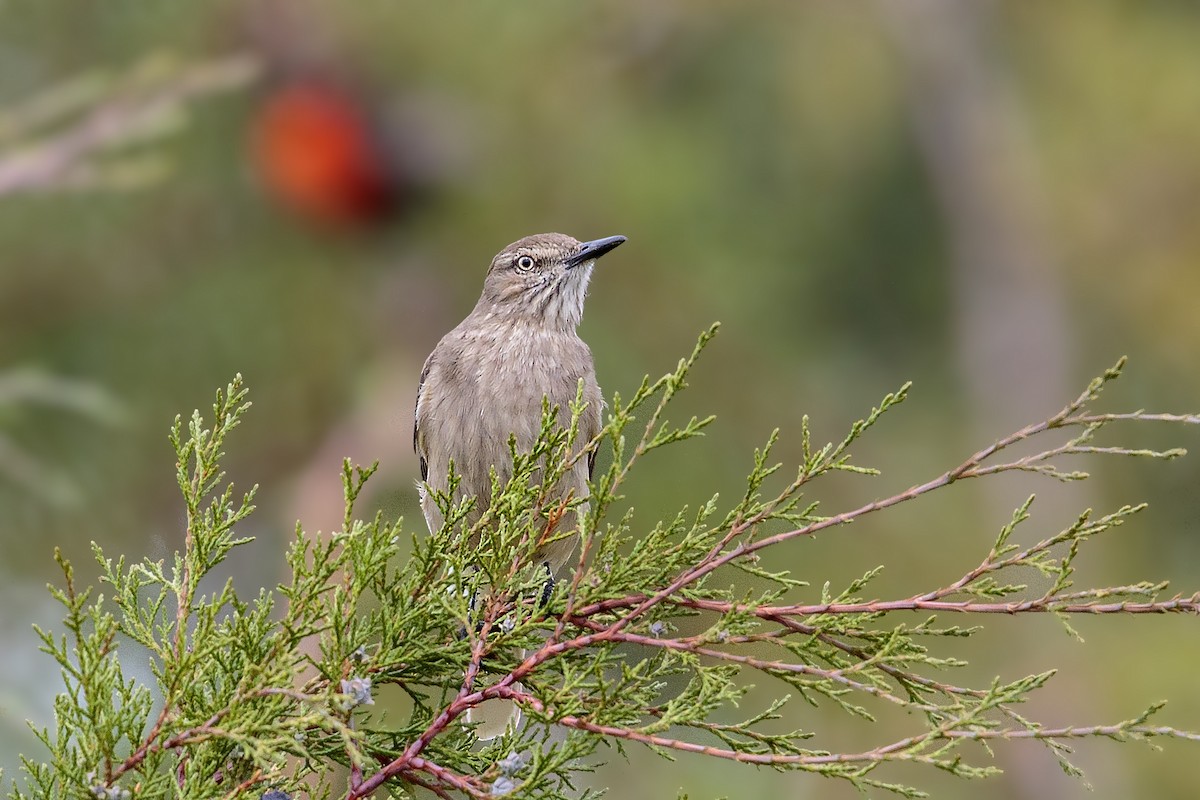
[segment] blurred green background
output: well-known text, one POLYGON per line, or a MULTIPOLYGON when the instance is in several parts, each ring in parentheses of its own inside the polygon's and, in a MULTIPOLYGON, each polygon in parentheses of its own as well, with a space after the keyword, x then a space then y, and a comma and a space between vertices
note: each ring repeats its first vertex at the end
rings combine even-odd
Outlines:
MULTIPOLYGON (((45 591, 57 545, 88 574, 90 540, 133 557, 165 557, 182 542, 167 431, 174 414, 206 406, 236 371, 245 374, 256 407, 230 446, 230 475, 241 484, 262 483, 253 549, 230 567, 245 590, 277 582, 284 540, 296 522, 327 531, 340 519, 340 459, 383 462, 370 503, 417 525, 410 410, 421 359, 473 305, 490 255, 515 238, 541 231, 630 238, 596 273, 583 327, 606 392, 630 393, 643 374, 667 371, 713 319, 724 324, 674 414, 717 413, 709 437, 647 461, 628 492, 643 524, 719 491, 736 497, 754 446, 780 425, 780 459, 796 463, 801 415, 812 416, 816 440, 833 439, 904 379, 916 381, 911 399, 855 451, 859 462, 883 467, 882 478, 834 479, 814 490, 828 512, 931 478, 997 436, 1047 416, 1122 353, 1133 360, 1109 407, 1198 410, 1200 329, 1200 5, 1181 2, 986 3, 957 0, 468 4, 147 3, 113 0, 104 3, 0 2, 0 169, 89 117, 90 110, 17 136, 11 126, 39 103, 106 79, 116 96, 148 75, 187 75, 194 65, 240 54, 263 66, 254 82, 193 98, 155 130, 98 148, 94 164, 6 193, 0 176, 0 701, 0 765, 11 771, 18 751, 37 752, 23 720, 47 724, 58 682, 29 625, 55 626, 58 612, 45 591), (319 145, 353 166, 349 178, 306 173, 304 153, 319 145)), ((1176 463, 1092 463, 1096 480, 1069 487, 1019 480, 962 486, 815 541, 795 542, 776 556, 818 590, 885 562, 878 597, 942 586, 979 562, 997 529, 1033 487, 1041 498, 1025 538, 1056 529, 1081 509, 1150 500, 1152 509, 1080 560, 1081 584, 1168 578, 1182 591, 1197 587, 1200 458, 1176 463)), ((1114 722, 1168 697, 1167 723, 1200 728, 1193 622, 1179 618, 1081 620, 1082 645, 1048 619, 992 620, 978 640, 953 645, 977 681, 1062 669, 1029 711, 1049 724, 1114 722)), ((1000 748, 1004 777, 973 785, 911 767, 891 774, 947 798, 1195 798, 1200 777, 1194 746, 1087 743, 1077 747, 1092 792, 1032 744, 1000 748)), ((591 779, 622 798, 856 797, 848 786, 686 755, 671 763, 634 748, 591 779)), ((814 746, 868 750, 910 730, 903 719, 870 728, 825 709, 796 706, 793 724, 819 732, 814 746)), ((1197 447, 1195 431, 1144 429, 1123 440, 1197 447)), ((755 699, 782 691, 761 681, 755 699)))

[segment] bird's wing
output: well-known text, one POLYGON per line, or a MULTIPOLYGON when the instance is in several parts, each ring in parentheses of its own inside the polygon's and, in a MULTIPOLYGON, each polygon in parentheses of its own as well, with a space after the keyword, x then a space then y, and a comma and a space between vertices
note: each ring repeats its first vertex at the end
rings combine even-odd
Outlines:
POLYGON ((422 481, 428 480, 428 465, 422 433, 422 403, 426 380, 433 364, 435 353, 431 353, 424 363, 420 376, 414 409, 413 442, 414 451, 419 457, 421 477, 422 481))

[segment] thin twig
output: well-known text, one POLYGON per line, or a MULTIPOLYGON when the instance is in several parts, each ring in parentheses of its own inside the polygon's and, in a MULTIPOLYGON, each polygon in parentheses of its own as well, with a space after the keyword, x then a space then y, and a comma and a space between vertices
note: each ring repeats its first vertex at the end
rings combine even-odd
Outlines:
POLYGON ((78 122, 31 145, 11 152, 0 159, 0 197, 17 192, 49 188, 61 183, 100 152, 122 141, 191 98, 242 85, 257 72, 257 63, 247 56, 233 56, 187 67, 170 81, 152 91, 132 92, 107 99, 94 107, 78 122))

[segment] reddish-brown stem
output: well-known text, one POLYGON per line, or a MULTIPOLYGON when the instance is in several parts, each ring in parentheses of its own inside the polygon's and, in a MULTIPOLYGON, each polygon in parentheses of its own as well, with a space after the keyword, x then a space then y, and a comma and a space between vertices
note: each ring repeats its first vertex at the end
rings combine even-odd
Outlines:
POLYGON ((419 757, 410 760, 404 777, 411 779, 413 772, 423 772, 433 776, 437 781, 480 800, 488 800, 489 794, 478 784, 477 780, 458 774, 427 759, 419 757))
MULTIPOLYGON (((910 760, 903 753, 924 741, 943 739, 1002 740, 1035 739, 1052 740, 1103 736, 1118 737, 1129 735, 1145 737, 1166 736, 1200 741, 1200 735, 1166 726, 1148 726, 1124 724, 1051 728, 980 728, 969 730, 957 730, 954 726, 962 723, 960 719, 951 720, 939 728, 914 737, 907 737, 874 749, 857 753, 786 753, 747 753, 644 732, 630 728, 600 724, 571 715, 554 719, 555 724, 600 735, 634 741, 649 745, 752 764, 816 766, 840 763, 867 763, 888 760, 910 760)), ((504 695, 541 713, 547 713, 547 707, 531 695, 507 691, 504 695)))
POLYGON ((384 765, 373 775, 360 781, 358 785, 351 788, 345 800, 352 800, 368 796, 387 780, 416 768, 412 766, 415 762, 430 763, 418 757, 431 741, 467 710, 482 701, 482 692, 473 691, 473 685, 479 671, 485 651, 486 638, 492 624, 496 602, 489 602, 481 631, 473 635, 471 660, 465 672, 462 686, 455 698, 430 724, 422 734, 408 746, 401 755, 384 765))
POLYGON ((251 776, 234 787, 227 793, 223 796, 230 800, 237 797, 254 786, 262 782, 263 778, 261 770, 256 770, 251 776))
MULTIPOLYGON (((433 776, 437 785, 483 797, 482 789, 463 776, 437 774, 421 754, 430 742, 468 708, 491 698, 509 698, 542 713, 549 713, 540 700, 514 686, 544 663, 566 653, 605 643, 620 642, 684 651, 771 672, 788 672, 831 681, 891 702, 939 716, 941 724, 925 733, 857 754, 791 753, 745 753, 566 715, 552 721, 563 726, 662 747, 758 764, 816 766, 843 763, 869 763, 887 759, 930 760, 937 757, 916 751, 923 742, 942 739, 1050 739, 1100 735, 1185 735, 1173 729, 1123 725, 1051 729, 1020 727, 1025 722, 1003 703, 994 709, 1019 727, 959 730, 981 712, 979 708, 947 707, 917 701, 916 696, 925 690, 951 696, 985 697, 988 692, 944 684, 907 672, 838 637, 801 621, 806 617, 914 611, 1009 614, 1043 612, 1074 614, 1200 612, 1200 594, 1166 600, 1100 602, 1113 595, 1147 593, 1146 587, 1115 587, 1103 593, 1048 593, 1040 598, 1002 602, 946 599, 961 594, 985 574, 1014 565, 1060 542, 1051 538, 1001 560, 994 550, 981 564, 948 586, 902 600, 760 606, 682 596, 682 592, 723 566, 789 540, 849 524, 869 514, 912 500, 963 479, 1009 470, 1048 469, 1047 458, 1084 451, 1080 439, 1006 463, 984 466, 985 461, 1012 445, 1055 428, 1093 425, 1137 415, 1083 415, 1078 413, 1095 392, 1090 389, 1050 419, 1026 427, 974 453, 958 467, 896 494, 802 526, 756 540, 755 529, 809 477, 807 473, 759 512, 735 521, 705 556, 654 593, 631 595, 574 608, 576 591, 585 572, 583 554, 572 583, 567 611, 558 618, 552 637, 491 687, 473 689, 482 654, 478 637, 462 688, 454 699, 406 751, 350 791, 349 800, 364 797, 391 777, 423 772, 433 776), (784 626, 782 631, 737 636, 723 641, 733 643, 776 639, 793 632, 813 636, 825 644, 859 660, 855 665, 833 668, 766 660, 718 650, 704 637, 662 639, 626 630, 634 621, 664 601, 682 607, 721 614, 748 613, 784 626), (906 688, 914 697, 905 700, 885 688, 847 677, 868 667, 876 668, 906 688), (568 624, 588 632, 562 639, 568 624), (617 619, 597 620, 597 615, 618 613, 617 619)), ((1184 420, 1168 414, 1145 417, 1184 420)))
MULTIPOLYGON (((1091 424, 1091 417, 1070 417, 1090 399, 1090 389, 1049 419, 1025 427, 978 451, 957 467, 927 482, 913 486, 898 494, 868 503, 856 509, 822 519, 807 525, 753 541, 743 541, 730 550, 723 550, 727 545, 755 524, 756 518, 736 523, 706 557, 695 566, 683 572, 670 584, 644 600, 630 612, 613 624, 619 629, 688 585, 737 559, 797 537, 814 535, 826 529, 847 524, 871 513, 907 502, 964 478, 979 476, 973 470, 994 454, 1028 438, 1054 428, 1091 424)), ((1012 469, 1017 469, 1017 465, 1008 465, 1012 469)))

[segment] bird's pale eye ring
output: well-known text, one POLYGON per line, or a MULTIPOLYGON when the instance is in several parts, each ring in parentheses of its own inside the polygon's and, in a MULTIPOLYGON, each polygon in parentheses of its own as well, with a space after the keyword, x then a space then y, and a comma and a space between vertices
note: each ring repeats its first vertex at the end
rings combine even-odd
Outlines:
POLYGON ((515 262, 516 267, 519 271, 526 272, 530 271, 534 266, 534 259, 528 255, 522 255, 515 262))

